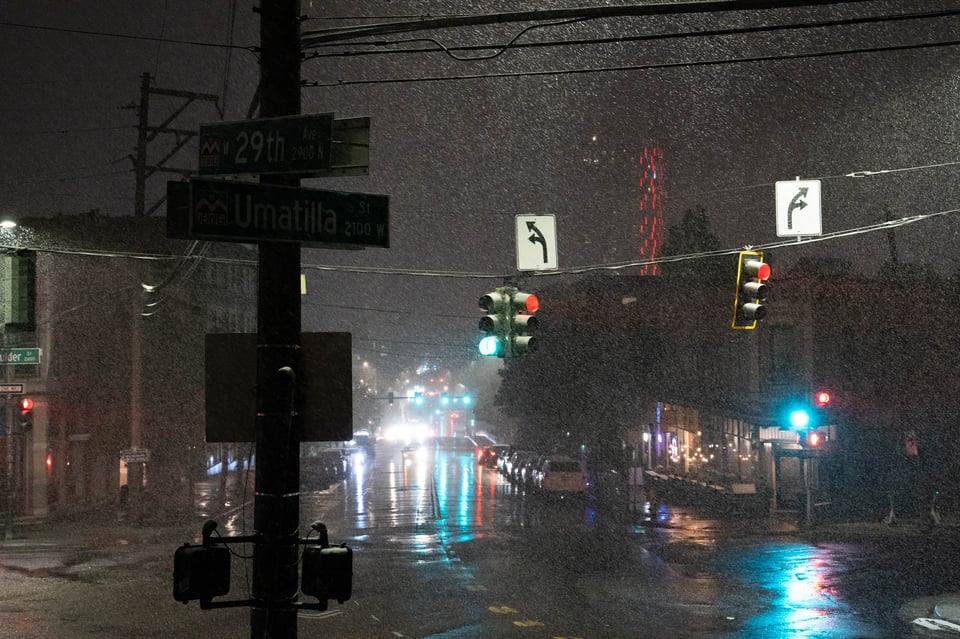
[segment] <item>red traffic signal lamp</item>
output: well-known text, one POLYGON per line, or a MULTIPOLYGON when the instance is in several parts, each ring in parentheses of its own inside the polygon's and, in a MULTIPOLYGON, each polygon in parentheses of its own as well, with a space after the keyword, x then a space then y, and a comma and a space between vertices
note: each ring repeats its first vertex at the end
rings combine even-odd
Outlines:
POLYGON ((771 277, 771 267, 763 261, 763 253, 754 251, 741 251, 738 256, 737 285, 732 328, 751 330, 755 328, 758 321, 764 319, 767 313, 764 302, 767 295, 767 288, 766 281, 771 277))
POLYGON ((825 407, 829 405, 832 399, 831 394, 827 391, 820 391, 816 393, 815 400, 818 407, 825 407))
POLYGON ((824 438, 822 434, 817 431, 813 430, 807 433, 806 438, 806 444, 808 448, 821 448, 824 442, 824 438))

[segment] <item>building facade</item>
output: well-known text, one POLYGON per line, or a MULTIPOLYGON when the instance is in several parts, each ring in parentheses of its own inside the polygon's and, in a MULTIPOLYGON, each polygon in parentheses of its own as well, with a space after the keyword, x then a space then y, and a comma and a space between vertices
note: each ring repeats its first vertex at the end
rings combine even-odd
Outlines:
POLYGON ((7 376, 24 381, 24 394, 34 400, 32 425, 17 432, 11 447, 15 461, 12 472, 17 514, 40 516, 118 503, 122 487, 135 480, 156 503, 184 503, 191 498, 190 484, 221 451, 205 445, 203 413, 203 342, 207 332, 247 332, 255 330, 255 249, 239 245, 222 246, 166 240, 163 220, 147 218, 111 218, 93 214, 20 221, 20 226, 0 239, 10 255, 33 262, 34 325, 17 325, 9 314, 4 316, 5 346, 28 344, 39 349, 42 358, 37 366, 7 366, 7 376))

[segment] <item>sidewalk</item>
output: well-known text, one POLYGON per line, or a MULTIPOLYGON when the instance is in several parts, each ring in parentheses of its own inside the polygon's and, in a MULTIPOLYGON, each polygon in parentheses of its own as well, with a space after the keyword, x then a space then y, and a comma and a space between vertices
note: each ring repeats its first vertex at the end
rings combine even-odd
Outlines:
POLYGON ((122 520, 115 512, 83 517, 57 518, 22 517, 15 520, 12 539, 0 538, 0 571, 12 571, 23 575, 39 577, 48 576, 76 577, 125 565, 134 565, 153 560, 172 559, 175 548, 185 542, 193 542, 200 533, 199 525, 194 532, 181 526, 132 525, 122 520))

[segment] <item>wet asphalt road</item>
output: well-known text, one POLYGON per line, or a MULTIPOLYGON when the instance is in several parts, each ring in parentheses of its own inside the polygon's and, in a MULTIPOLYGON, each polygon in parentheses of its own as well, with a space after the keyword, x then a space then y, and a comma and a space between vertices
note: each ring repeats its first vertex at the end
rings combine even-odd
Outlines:
POLYGON ((345 540, 358 551, 353 601, 343 607, 334 636, 349 636, 349 620, 374 622, 364 630, 411 637, 658 637, 700 638, 733 637, 832 638, 901 637, 922 634, 901 619, 899 608, 914 598, 960 589, 960 573, 948 558, 960 556, 953 541, 900 539, 807 542, 790 527, 764 520, 721 521, 701 518, 694 512, 665 506, 652 522, 642 502, 608 508, 589 499, 557 500, 517 490, 494 470, 477 465, 470 454, 426 449, 415 455, 404 455, 395 447, 382 446, 376 459, 352 475, 334 502, 321 493, 303 499, 304 521, 316 514, 331 527, 331 540, 345 540))
MULTIPOLYGON (((349 476, 329 487, 304 483, 300 505, 304 531, 317 519, 327 525, 332 543, 347 542, 354 550, 353 597, 342 606, 333 601, 328 612, 301 612, 300 637, 372 638, 383 637, 582 639, 630 637, 711 638, 883 638, 944 635, 907 625, 901 607, 921 598, 960 590, 955 537, 872 537, 855 540, 821 537, 815 542, 774 520, 716 521, 666 505, 651 519, 642 502, 609 508, 590 499, 555 500, 517 490, 494 470, 476 465, 470 453, 427 449, 405 456, 398 446, 380 444, 375 458, 356 463, 349 476)), ((108 524, 71 536, 67 527, 5 546, 0 553, 0 621, 6 638, 88 637, 250 636, 247 609, 201 611, 195 603, 185 606, 171 600, 172 553, 180 542, 197 540, 199 525, 186 526, 133 530, 108 524)), ((223 534, 249 533, 253 509, 236 494, 210 502, 223 534)), ((234 558, 230 599, 246 597, 250 575, 245 560, 234 558)))

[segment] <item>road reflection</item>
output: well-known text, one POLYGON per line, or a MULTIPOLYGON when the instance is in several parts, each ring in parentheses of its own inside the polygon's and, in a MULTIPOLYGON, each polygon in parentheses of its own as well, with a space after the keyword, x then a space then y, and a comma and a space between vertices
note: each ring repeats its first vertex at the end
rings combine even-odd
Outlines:
POLYGON ((761 610, 744 624, 740 637, 775 636, 786 639, 815 637, 860 638, 888 636, 878 625, 879 619, 863 618, 844 597, 842 583, 851 577, 851 559, 854 549, 844 545, 815 546, 803 543, 765 543, 759 547, 745 547, 721 553, 716 564, 724 577, 760 586, 767 595, 761 610))

